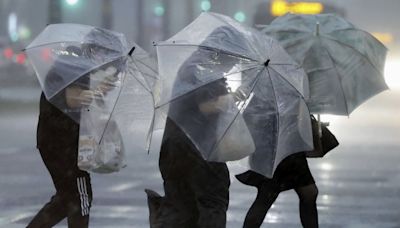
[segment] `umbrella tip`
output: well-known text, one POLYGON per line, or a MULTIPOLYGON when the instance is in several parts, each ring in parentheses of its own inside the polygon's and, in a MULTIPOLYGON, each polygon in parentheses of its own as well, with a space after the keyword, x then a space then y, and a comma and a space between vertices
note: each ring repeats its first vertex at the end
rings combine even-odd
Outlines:
POLYGON ((135 45, 134 47, 132 47, 128 54, 130 56, 131 56, 135 49, 135 45))
POLYGON ((266 67, 269 65, 270 59, 268 59, 264 64, 265 68, 266 67))

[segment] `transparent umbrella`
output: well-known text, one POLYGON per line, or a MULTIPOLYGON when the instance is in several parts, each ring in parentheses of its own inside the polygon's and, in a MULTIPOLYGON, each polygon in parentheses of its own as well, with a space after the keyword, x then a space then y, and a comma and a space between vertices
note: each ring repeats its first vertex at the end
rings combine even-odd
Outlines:
MULTIPOLYGON (((156 65, 155 61, 150 58, 148 54, 133 42, 128 43, 123 34, 100 28, 77 24, 54 24, 46 27, 25 50, 35 71, 44 94, 51 103, 78 123, 80 123, 80 135, 90 135, 96 143, 105 149, 110 143, 123 145, 122 141, 116 142, 124 137, 130 137, 140 131, 146 136, 151 125, 136 124, 145 116, 152 116, 154 104, 151 91, 154 83, 157 78, 156 65), (111 132, 115 132, 118 128, 118 137, 112 136, 111 132)), ((143 140, 136 143, 145 150, 146 145, 143 140)))
MULTIPOLYGON (((168 118, 181 128, 197 148, 205 160, 218 161, 237 160, 250 155, 250 159, 245 159, 249 168, 270 177, 281 160, 293 153, 312 149, 312 141, 310 119, 309 113, 304 100, 308 95, 308 85, 307 78, 302 68, 298 66, 277 42, 257 31, 245 26, 226 16, 213 13, 202 13, 196 20, 168 40, 157 44, 157 48, 160 78, 155 91, 156 113, 156 119, 164 119, 168 118), (242 117, 255 145, 255 150, 230 159, 230 153, 233 149, 221 152, 220 148, 222 143, 236 129, 232 129, 242 117)), ((247 136, 237 137, 238 142, 247 136)))
POLYGON ((308 76, 310 85, 310 93, 309 108, 312 113, 324 113, 340 115, 349 115, 352 111, 369 98, 388 88, 384 80, 383 73, 387 50, 384 45, 367 32, 360 30, 341 17, 331 14, 307 15, 287 14, 272 21, 270 25, 263 29, 264 33, 277 39, 286 50, 298 63, 302 65, 308 76))

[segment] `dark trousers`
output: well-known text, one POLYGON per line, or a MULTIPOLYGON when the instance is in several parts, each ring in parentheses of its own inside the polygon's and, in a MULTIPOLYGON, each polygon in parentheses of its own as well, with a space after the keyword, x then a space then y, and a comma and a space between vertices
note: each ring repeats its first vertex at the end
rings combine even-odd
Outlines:
POLYGON ((164 182, 165 197, 161 197, 157 194, 148 190, 150 214, 150 227, 157 228, 226 228, 226 214, 229 202, 229 189, 230 181, 228 168, 225 163, 207 162, 196 153, 187 141, 173 140, 166 140, 162 146, 160 154, 160 169, 164 182))
POLYGON ((42 208, 32 220, 27 227, 30 228, 43 228, 52 227, 65 218, 67 218, 69 228, 84 228, 88 227, 89 221, 89 214, 92 198, 92 192, 89 173, 80 170, 77 166, 77 147, 66 148, 61 146, 49 147, 39 149, 40 153, 45 165, 49 172, 53 181, 56 190, 56 194, 52 196, 50 201, 42 207, 42 208))

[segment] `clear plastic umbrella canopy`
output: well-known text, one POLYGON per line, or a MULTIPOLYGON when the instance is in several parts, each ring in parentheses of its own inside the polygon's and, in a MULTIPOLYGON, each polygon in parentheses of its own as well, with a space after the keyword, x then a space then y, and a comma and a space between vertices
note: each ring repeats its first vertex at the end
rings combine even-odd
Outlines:
POLYGON ((147 142, 154 112, 154 102, 151 89, 157 79, 157 66, 155 60, 148 55, 144 50, 136 45, 133 53, 128 57, 124 71, 120 72, 118 76, 118 82, 113 83, 113 88, 100 100, 93 101, 92 103, 81 110, 80 129, 80 145, 85 149, 90 142, 96 142, 101 149, 99 153, 93 154, 93 160, 90 153, 81 152, 84 159, 77 161, 80 169, 102 173, 107 172, 116 172, 127 165, 125 157, 126 151, 146 151, 149 142, 147 142), (117 156, 112 154, 113 150, 120 154, 117 156))
MULTIPOLYGON (((226 16, 213 13, 202 13, 196 20, 168 40, 157 44, 158 59, 160 79, 155 90, 156 118, 169 118, 183 130, 200 152, 204 159, 211 161, 227 161, 226 157, 218 153, 221 143, 235 124, 241 117, 245 121, 255 145, 255 152, 249 150, 247 164, 249 168, 270 177, 280 161, 287 156, 293 153, 312 149, 312 139, 309 113, 304 100, 308 95, 308 82, 304 71, 299 67, 276 41, 251 28, 245 26, 226 16)), ((224 154, 229 156, 229 151, 225 151, 224 154)))
POLYGON ((74 120, 81 124, 81 128, 86 128, 87 133, 94 135, 98 144, 110 128, 110 120, 116 121, 120 128, 130 135, 139 129, 131 124, 142 115, 152 116, 152 109, 154 104, 151 93, 151 89, 157 77, 155 61, 143 50, 133 42, 127 42, 123 34, 100 28, 77 24, 53 24, 46 27, 25 50, 35 71, 44 94, 50 102, 74 120), (91 98, 86 104, 75 106, 71 104, 75 101, 79 102, 82 98, 82 91, 91 91, 91 98), (81 122, 81 116, 85 116, 85 123, 81 122))
POLYGON ((59 92, 82 76, 106 64, 126 57, 130 49, 126 40, 123 34, 95 27, 77 24, 53 24, 47 26, 34 40, 25 50, 33 66, 46 98, 50 99, 59 92), (56 78, 50 76, 55 74, 60 76, 56 78))
POLYGON ((312 113, 325 113, 341 115, 348 115, 363 102, 378 93, 388 88, 384 80, 383 74, 387 48, 369 33, 359 29, 341 17, 331 14, 307 15, 288 14, 277 18, 262 31, 277 39, 286 50, 298 63, 302 65, 309 77, 310 89, 310 95, 309 108, 312 113))

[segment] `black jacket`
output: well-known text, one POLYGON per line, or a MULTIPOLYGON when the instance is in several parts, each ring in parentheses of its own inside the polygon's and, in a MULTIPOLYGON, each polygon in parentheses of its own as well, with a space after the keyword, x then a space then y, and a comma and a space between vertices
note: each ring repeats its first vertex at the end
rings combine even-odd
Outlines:
MULTIPOLYGON (((47 100, 43 92, 41 95, 40 100, 39 118, 37 130, 37 148, 52 147, 62 148, 68 146, 73 146, 77 148, 79 135, 80 108, 73 109, 68 107, 66 100, 65 89, 60 91, 55 96, 51 97, 51 101, 47 100)), ((54 93, 53 88, 55 88, 54 84, 63 83, 64 78, 73 77, 72 73, 77 69, 76 64, 70 64, 74 62, 68 60, 69 57, 64 57, 56 61, 53 68, 49 72, 44 82, 44 88, 50 93, 54 93)), ((72 83, 74 86, 78 86, 84 89, 89 89, 89 79, 87 76, 83 76, 72 83)))
POLYGON ((79 136, 79 124, 48 101, 42 92, 40 100, 40 111, 38 124, 37 131, 37 148, 54 147, 60 148, 73 146, 77 147, 79 136))

